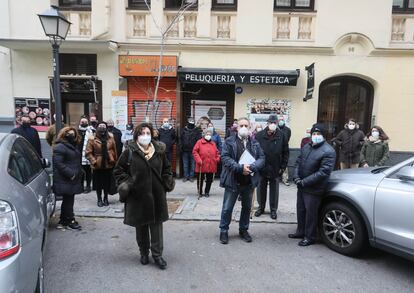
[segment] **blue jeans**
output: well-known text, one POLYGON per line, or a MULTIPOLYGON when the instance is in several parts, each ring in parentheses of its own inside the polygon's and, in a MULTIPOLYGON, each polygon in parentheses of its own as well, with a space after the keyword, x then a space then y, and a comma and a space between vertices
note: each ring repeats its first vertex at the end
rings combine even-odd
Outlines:
POLYGON ((249 226, 250 218, 251 206, 252 202, 253 188, 250 184, 245 186, 239 186, 237 191, 233 192, 231 189, 225 188, 222 211, 221 215, 220 226, 221 231, 228 231, 231 220, 233 209, 236 202, 239 194, 240 194, 241 198, 242 209, 240 214, 239 229, 242 230, 248 230, 249 226))
POLYGON ((182 152, 182 157, 184 176, 186 178, 193 178, 195 175, 195 161, 193 157, 192 152, 182 152))

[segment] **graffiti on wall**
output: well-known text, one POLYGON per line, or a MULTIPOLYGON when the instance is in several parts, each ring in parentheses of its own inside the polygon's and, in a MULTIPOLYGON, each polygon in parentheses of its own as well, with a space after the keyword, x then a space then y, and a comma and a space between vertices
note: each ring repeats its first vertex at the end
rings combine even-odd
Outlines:
MULTIPOLYGON (((134 100, 133 103, 133 116, 131 117, 131 121, 135 126, 142 122, 146 122, 147 117, 152 117, 152 112, 151 114, 153 102, 152 100, 134 100)), ((171 123, 175 128, 175 117, 173 117, 173 110, 174 102, 169 100, 160 100, 155 102, 155 123, 154 128, 159 128, 162 124, 162 119, 167 117, 171 119, 171 123)))

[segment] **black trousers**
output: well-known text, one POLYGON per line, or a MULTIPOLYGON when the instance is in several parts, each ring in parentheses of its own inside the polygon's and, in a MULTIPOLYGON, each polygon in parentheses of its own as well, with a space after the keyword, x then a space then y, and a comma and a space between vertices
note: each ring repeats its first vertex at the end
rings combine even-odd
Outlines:
POLYGON ((60 222, 65 225, 69 224, 74 218, 73 205, 74 207, 74 199, 75 195, 73 194, 62 194, 62 202, 61 207, 60 222))
POLYGON ((109 191, 111 182, 112 170, 113 169, 101 169, 99 170, 95 170, 93 171, 93 175, 94 185, 96 189, 97 195, 98 200, 103 198, 102 197, 102 190, 104 193, 105 198, 107 198, 109 191))
POLYGON ((163 223, 153 223, 155 224, 143 225, 136 227, 136 238, 139 248, 141 255, 148 255, 150 249, 153 257, 158 257, 162 256, 163 248, 163 223))
POLYGON ((213 181, 214 173, 197 173, 196 172, 198 193, 201 195, 203 190, 203 186, 204 180, 206 180, 205 193, 209 193, 211 188, 212 183, 213 181))
POLYGON ((82 187, 84 187, 84 183, 86 180, 86 185, 89 189, 91 187, 92 173, 90 165, 82 165, 82 169, 84 170, 84 174, 82 176, 82 187))
POLYGON ((279 179, 278 177, 274 178, 267 178, 263 176, 260 180, 258 190, 258 199, 259 209, 263 210, 264 211, 266 206, 267 194, 268 184, 269 186, 269 200, 270 210, 273 211, 277 211, 278 207, 279 197, 279 179))
POLYGON ((170 152, 166 152, 166 156, 170 163, 172 163, 172 151, 168 151, 170 152))
POLYGON ((298 190, 297 197, 297 223, 298 221, 297 233, 302 235, 306 238, 310 240, 316 240, 317 236, 318 212, 319 207, 321 203, 321 196, 315 195, 298 190))

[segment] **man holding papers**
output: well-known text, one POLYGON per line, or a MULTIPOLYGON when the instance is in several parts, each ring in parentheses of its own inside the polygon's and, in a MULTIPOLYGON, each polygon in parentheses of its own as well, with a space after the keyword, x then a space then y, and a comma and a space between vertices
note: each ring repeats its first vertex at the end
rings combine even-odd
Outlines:
POLYGON ((228 231, 231 220, 233 209, 239 195, 241 196, 242 207, 239 225, 239 234, 242 239, 247 242, 251 242, 252 239, 248 232, 253 191, 260 181, 259 171, 264 167, 265 161, 265 156, 258 142, 249 138, 249 131, 250 123, 247 118, 238 118, 237 135, 228 137, 225 141, 222 152, 221 157, 223 169, 221 175, 220 182, 220 186, 225 188, 220 225, 220 241, 223 245, 228 243, 228 231))

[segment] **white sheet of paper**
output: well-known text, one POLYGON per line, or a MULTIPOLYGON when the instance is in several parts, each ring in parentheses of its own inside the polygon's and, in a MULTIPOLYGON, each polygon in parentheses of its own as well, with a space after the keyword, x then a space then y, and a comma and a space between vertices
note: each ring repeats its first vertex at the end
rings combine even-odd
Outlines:
POLYGON ((239 160, 239 164, 245 165, 249 165, 253 164, 256 160, 255 159, 250 153, 248 150, 245 150, 242 154, 239 160))

